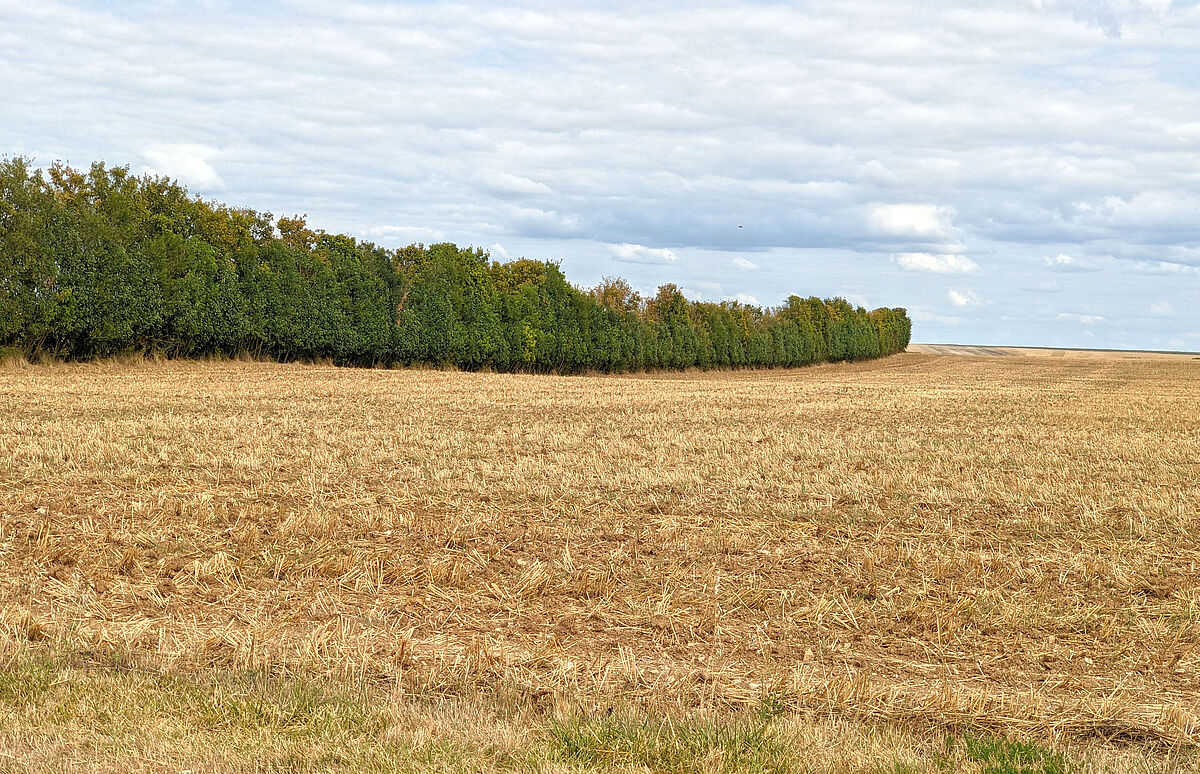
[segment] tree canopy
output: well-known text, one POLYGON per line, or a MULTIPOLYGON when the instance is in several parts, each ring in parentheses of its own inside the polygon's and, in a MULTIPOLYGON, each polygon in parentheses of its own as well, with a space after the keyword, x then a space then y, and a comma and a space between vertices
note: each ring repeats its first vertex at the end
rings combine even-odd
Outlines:
POLYGON ((688 301, 674 284, 663 285, 652 298, 640 296, 623 279, 607 278, 591 290, 571 286, 556 263, 531 260, 493 261, 485 251, 447 243, 387 249, 347 236, 310 228, 303 217, 279 217, 201 200, 168 178, 132 175, 128 168, 93 164, 86 173, 59 164, 42 173, 20 158, 0 161, 0 346, 54 357, 85 358, 140 351, 179 356, 252 353, 285 360, 327 358, 341 364, 445 364, 464 368, 569 373, 591 370, 611 372, 648 369, 784 367, 827 361, 870 359, 905 350, 912 326, 904 308, 862 309, 844 300, 791 297, 780 307, 688 301))

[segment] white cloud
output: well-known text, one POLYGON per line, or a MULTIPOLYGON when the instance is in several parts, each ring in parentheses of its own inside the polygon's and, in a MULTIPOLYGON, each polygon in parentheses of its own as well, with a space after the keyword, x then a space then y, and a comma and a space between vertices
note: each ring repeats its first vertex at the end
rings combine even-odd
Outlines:
POLYGON ((1136 261, 1129 264, 1129 268, 1149 274, 1157 274, 1161 275, 1176 274, 1192 274, 1200 272, 1200 266, 1194 266, 1171 261, 1136 261))
POLYGON ((744 258, 739 256, 734 258, 731 262, 731 265, 743 271, 752 271, 758 269, 758 265, 744 258))
POLYGON ((1060 254, 1053 257, 1047 257, 1043 259, 1044 265, 1052 271, 1059 272, 1086 272, 1097 271, 1101 268, 1092 261, 1084 258, 1077 258, 1068 254, 1060 254))
POLYGON ((532 208, 519 208, 507 213, 512 227, 521 234, 544 237, 571 237, 578 236, 584 227, 582 218, 572 213, 565 213, 555 210, 548 210, 532 208))
POLYGON ((1057 314, 1057 319, 1073 321, 1085 325, 1094 325, 1104 321, 1105 317, 1098 315, 1081 314, 1075 313, 1061 312, 1057 314))
POLYGON ((956 307, 963 307, 980 305, 981 301, 975 293, 969 290, 961 291, 950 289, 947 295, 951 304, 956 307))
POLYGON ((1150 315, 1164 317, 1168 317, 1174 315, 1174 308, 1172 304, 1165 301, 1152 303, 1149 308, 1150 315))
POLYGON ((721 285, 715 282, 698 280, 687 283, 694 288, 697 295, 703 294, 709 298, 719 298, 725 295, 721 285))
POLYGON ((921 307, 913 307, 908 310, 912 321, 919 323, 934 323, 942 325, 956 326, 964 322, 963 318, 957 316, 937 314, 921 307))
POLYGON ((382 240, 389 244, 407 244, 418 243, 431 244, 445 240, 446 236, 443 232, 415 225, 381 225, 369 227, 360 233, 369 238, 382 240))
POLYGON ((862 178, 876 184, 891 186, 901 182, 899 176, 894 172, 887 168, 876 159, 872 159, 860 166, 859 173, 862 178))
POLYGON ((922 252, 918 253, 902 253, 892 257, 904 270, 940 274, 957 274, 970 273, 978 270, 979 266, 976 262, 962 255, 950 254, 941 255, 922 252))
POLYGON ((143 173, 165 176, 177 179, 186 186, 198 193, 219 191, 225 187, 225 182, 207 160, 218 154, 217 148, 195 144, 160 144, 146 149, 141 154, 147 163, 142 169, 143 173))
POLYGON ((1200 200, 1193 196, 1183 195, 1173 191, 1140 191, 1128 197, 1106 196, 1100 205, 1090 208, 1103 225, 1141 229, 1149 227, 1167 229, 1194 227, 1195 214, 1200 207, 1200 200))
POLYGON ((1041 293, 1063 293, 1064 287, 1061 282, 1049 281, 1039 281, 1021 287, 1020 290, 1028 292, 1041 293))
POLYGON ((480 180, 485 189, 495 194, 506 197, 523 197, 548 195, 553 193, 549 186, 526 178, 503 172, 492 171, 481 175, 480 180))
POLYGON ((507 249, 500 243, 496 242, 491 245, 488 252, 494 257, 504 261, 508 261, 511 260, 511 256, 507 249))
POLYGON ((608 250, 613 259, 623 262, 641 264, 672 264, 678 261, 678 256, 674 251, 664 248, 651 248, 636 244, 623 243, 609 245, 608 250))
POLYGON ((924 204, 900 204, 898 205, 876 205, 871 208, 868 216, 869 224, 876 233, 885 237, 940 241, 952 239, 953 230, 950 222, 953 216, 953 209, 946 207, 924 204))
POLYGON ((741 304, 757 306, 759 302, 754 296, 742 293, 736 293, 734 300, 741 304))

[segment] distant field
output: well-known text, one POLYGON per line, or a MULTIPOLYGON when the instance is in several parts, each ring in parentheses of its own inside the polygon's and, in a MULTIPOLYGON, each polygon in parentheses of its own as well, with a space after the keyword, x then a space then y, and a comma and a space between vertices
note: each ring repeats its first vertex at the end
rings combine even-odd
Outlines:
POLYGON ((1139 359, 1200 360, 1200 353, 1122 350, 1100 349, 1075 349, 941 344, 910 344, 907 349, 908 353, 928 354, 980 356, 1059 357, 1081 357, 1091 359, 1139 359))
POLYGON ((1008 357, 911 353, 872 362, 776 371, 561 377, 214 362, 37 366, 0 369, 0 771, 406 770, 855 771, 1183 771, 1200 764, 1200 362, 1187 357, 1132 359, 1104 354, 1048 357, 1018 349, 1008 357))

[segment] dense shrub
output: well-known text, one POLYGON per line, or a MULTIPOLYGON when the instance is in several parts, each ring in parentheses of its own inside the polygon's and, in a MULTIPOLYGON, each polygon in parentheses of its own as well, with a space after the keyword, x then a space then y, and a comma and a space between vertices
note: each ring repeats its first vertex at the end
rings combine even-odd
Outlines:
POLYGON ((863 310, 843 300, 790 297, 782 307, 767 309, 735 303, 690 303, 674 285, 663 285, 653 298, 642 298, 621 279, 607 279, 588 291, 573 287, 555 263, 527 260, 496 263, 484 251, 443 244, 390 249, 309 228, 302 218, 283 218, 201 201, 172 181, 94 164, 86 174, 58 164, 44 174, 21 159, 0 162, 0 347, 63 357, 92 357, 130 351, 154 351, 176 356, 252 353, 283 359, 328 358, 343 364, 412 363, 450 364, 465 368, 559 372, 793 366, 828 360, 861 360, 903 351, 912 327, 904 309, 863 310))

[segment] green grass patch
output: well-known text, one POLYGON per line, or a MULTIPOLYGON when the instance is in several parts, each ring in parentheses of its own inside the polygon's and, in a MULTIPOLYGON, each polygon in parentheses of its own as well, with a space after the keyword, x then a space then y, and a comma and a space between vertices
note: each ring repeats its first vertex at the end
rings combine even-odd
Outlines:
MULTIPOLYGON (((1073 774, 1081 768, 1059 752, 1042 747, 1032 742, 1013 741, 995 737, 981 737, 967 736, 962 739, 962 754, 966 759, 982 764, 981 774, 1073 774)), ((950 739, 947 746, 954 746, 954 740, 950 739)))
POLYGON ((787 770, 787 763, 796 756, 772 731, 771 723, 759 715, 738 716, 732 719, 690 718, 677 720, 614 714, 592 718, 577 718, 552 723, 549 732, 551 754, 554 759, 586 770, 619 767, 643 768, 653 772, 688 772, 692 771, 754 773, 787 770))
POLYGON ((0 670, 0 706, 15 708, 28 706, 37 702, 53 687, 55 680, 55 670, 52 665, 23 655, 0 670))

